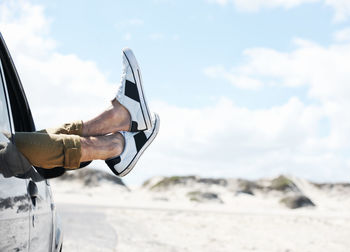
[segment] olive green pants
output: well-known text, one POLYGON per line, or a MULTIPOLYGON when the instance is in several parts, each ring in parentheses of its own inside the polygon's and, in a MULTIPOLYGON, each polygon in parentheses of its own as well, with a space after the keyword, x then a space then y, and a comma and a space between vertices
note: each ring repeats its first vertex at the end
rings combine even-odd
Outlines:
POLYGON ((82 121, 75 121, 77 122, 67 123, 58 128, 48 129, 35 132, 16 132, 14 138, 16 146, 19 150, 28 160, 33 166, 50 169, 56 167, 62 167, 70 169, 74 169, 80 167, 81 151, 81 143, 80 136, 82 136, 82 129, 83 125, 82 121))

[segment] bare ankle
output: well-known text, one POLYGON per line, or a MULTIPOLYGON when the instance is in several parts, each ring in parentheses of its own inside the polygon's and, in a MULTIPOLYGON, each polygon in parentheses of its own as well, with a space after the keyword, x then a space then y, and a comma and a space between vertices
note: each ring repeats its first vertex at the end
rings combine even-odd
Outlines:
POLYGON ((111 106, 102 113, 96 117, 90 120, 83 122, 83 136, 102 136, 107 134, 114 133, 121 131, 129 131, 131 123, 131 117, 127 109, 122 105, 115 99, 114 99, 111 106))
POLYGON ((113 157, 118 156, 123 152, 125 139, 120 133, 111 134, 111 135, 92 137, 81 137, 81 150, 82 154, 81 158, 81 162, 99 159, 101 160, 105 160, 113 157))
POLYGON ((115 117, 117 117, 119 120, 119 130, 117 131, 129 131, 131 126, 131 116, 129 112, 122 104, 117 101, 117 99, 113 99, 112 102, 113 110, 115 117))
POLYGON ((120 156, 124 149, 125 141, 123 136, 121 133, 117 132, 117 133, 110 135, 111 139, 109 147, 110 149, 110 151, 107 158, 111 158, 113 157, 120 156))

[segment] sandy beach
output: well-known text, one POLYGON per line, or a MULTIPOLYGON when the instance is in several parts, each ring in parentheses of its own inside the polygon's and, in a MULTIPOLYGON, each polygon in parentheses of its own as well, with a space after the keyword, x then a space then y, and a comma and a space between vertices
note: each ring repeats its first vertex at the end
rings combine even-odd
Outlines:
POLYGON ((78 177, 60 180, 52 180, 51 185, 58 211, 64 226, 64 242, 63 251, 160 251, 274 251, 278 252, 307 251, 348 251, 350 246, 350 187, 342 184, 316 184, 296 178, 289 178, 293 186, 282 190, 273 189, 269 186, 264 187, 260 185, 271 183, 271 178, 251 183, 252 192, 239 190, 242 180, 227 180, 205 179, 188 177, 171 179, 155 178, 139 188, 131 188, 98 177, 93 183, 78 177), (305 206, 291 209, 280 200, 287 196, 300 195, 301 193, 309 198, 315 206, 305 206))

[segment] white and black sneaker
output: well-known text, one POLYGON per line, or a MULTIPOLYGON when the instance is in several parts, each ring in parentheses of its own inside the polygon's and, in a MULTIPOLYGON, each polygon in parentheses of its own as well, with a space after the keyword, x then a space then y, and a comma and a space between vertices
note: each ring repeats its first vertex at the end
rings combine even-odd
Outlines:
POLYGON ((121 177, 127 175, 133 168, 136 164, 138 160, 143 153, 152 142, 155 138, 159 130, 160 120, 158 115, 154 113, 154 120, 150 129, 145 131, 136 132, 120 132, 124 137, 125 142, 124 149, 121 155, 117 157, 112 158, 105 160, 106 163, 112 171, 116 175, 121 177))
POLYGON ((131 123, 130 132, 136 132, 150 129, 152 127, 151 122, 151 116, 145 97, 143 90, 141 72, 135 57, 131 49, 125 47, 122 52, 123 62, 123 71, 122 73, 120 87, 116 96, 116 99, 129 111, 131 118, 131 123))

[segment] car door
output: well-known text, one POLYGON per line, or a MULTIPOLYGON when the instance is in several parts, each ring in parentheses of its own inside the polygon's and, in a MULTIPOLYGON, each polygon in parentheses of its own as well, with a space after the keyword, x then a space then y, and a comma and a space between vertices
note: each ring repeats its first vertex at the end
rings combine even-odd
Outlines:
MULTIPOLYGON (((29 232, 29 251, 37 252, 46 251, 52 251, 53 235, 53 204, 49 184, 36 168, 32 167, 32 170, 26 173, 28 191, 30 200, 29 215, 30 222, 28 226, 29 232)), ((4 73, 9 100, 9 109, 13 119, 14 131, 17 132, 30 132, 35 131, 35 127, 32 116, 23 88, 12 59, 0 32, 0 54, 4 69, 4 73)))
MULTIPOLYGON (((51 204, 51 193, 45 180, 35 182, 35 186, 37 187, 38 194, 36 198, 34 199, 31 210, 30 241, 30 252, 43 252, 52 251, 53 231, 53 225, 52 221, 53 219, 52 210, 53 204, 51 204)), ((33 183, 33 180, 30 180, 30 183, 33 183)))
MULTIPOLYGON (((12 177, 6 178, 0 173, 0 251, 28 251, 29 247, 29 228, 30 208, 31 206, 27 190, 28 179, 23 178, 12 177)), ((0 60, 0 143, 4 146, 8 145, 11 141, 13 130, 11 119, 11 114, 9 109, 3 69, 0 60)))

